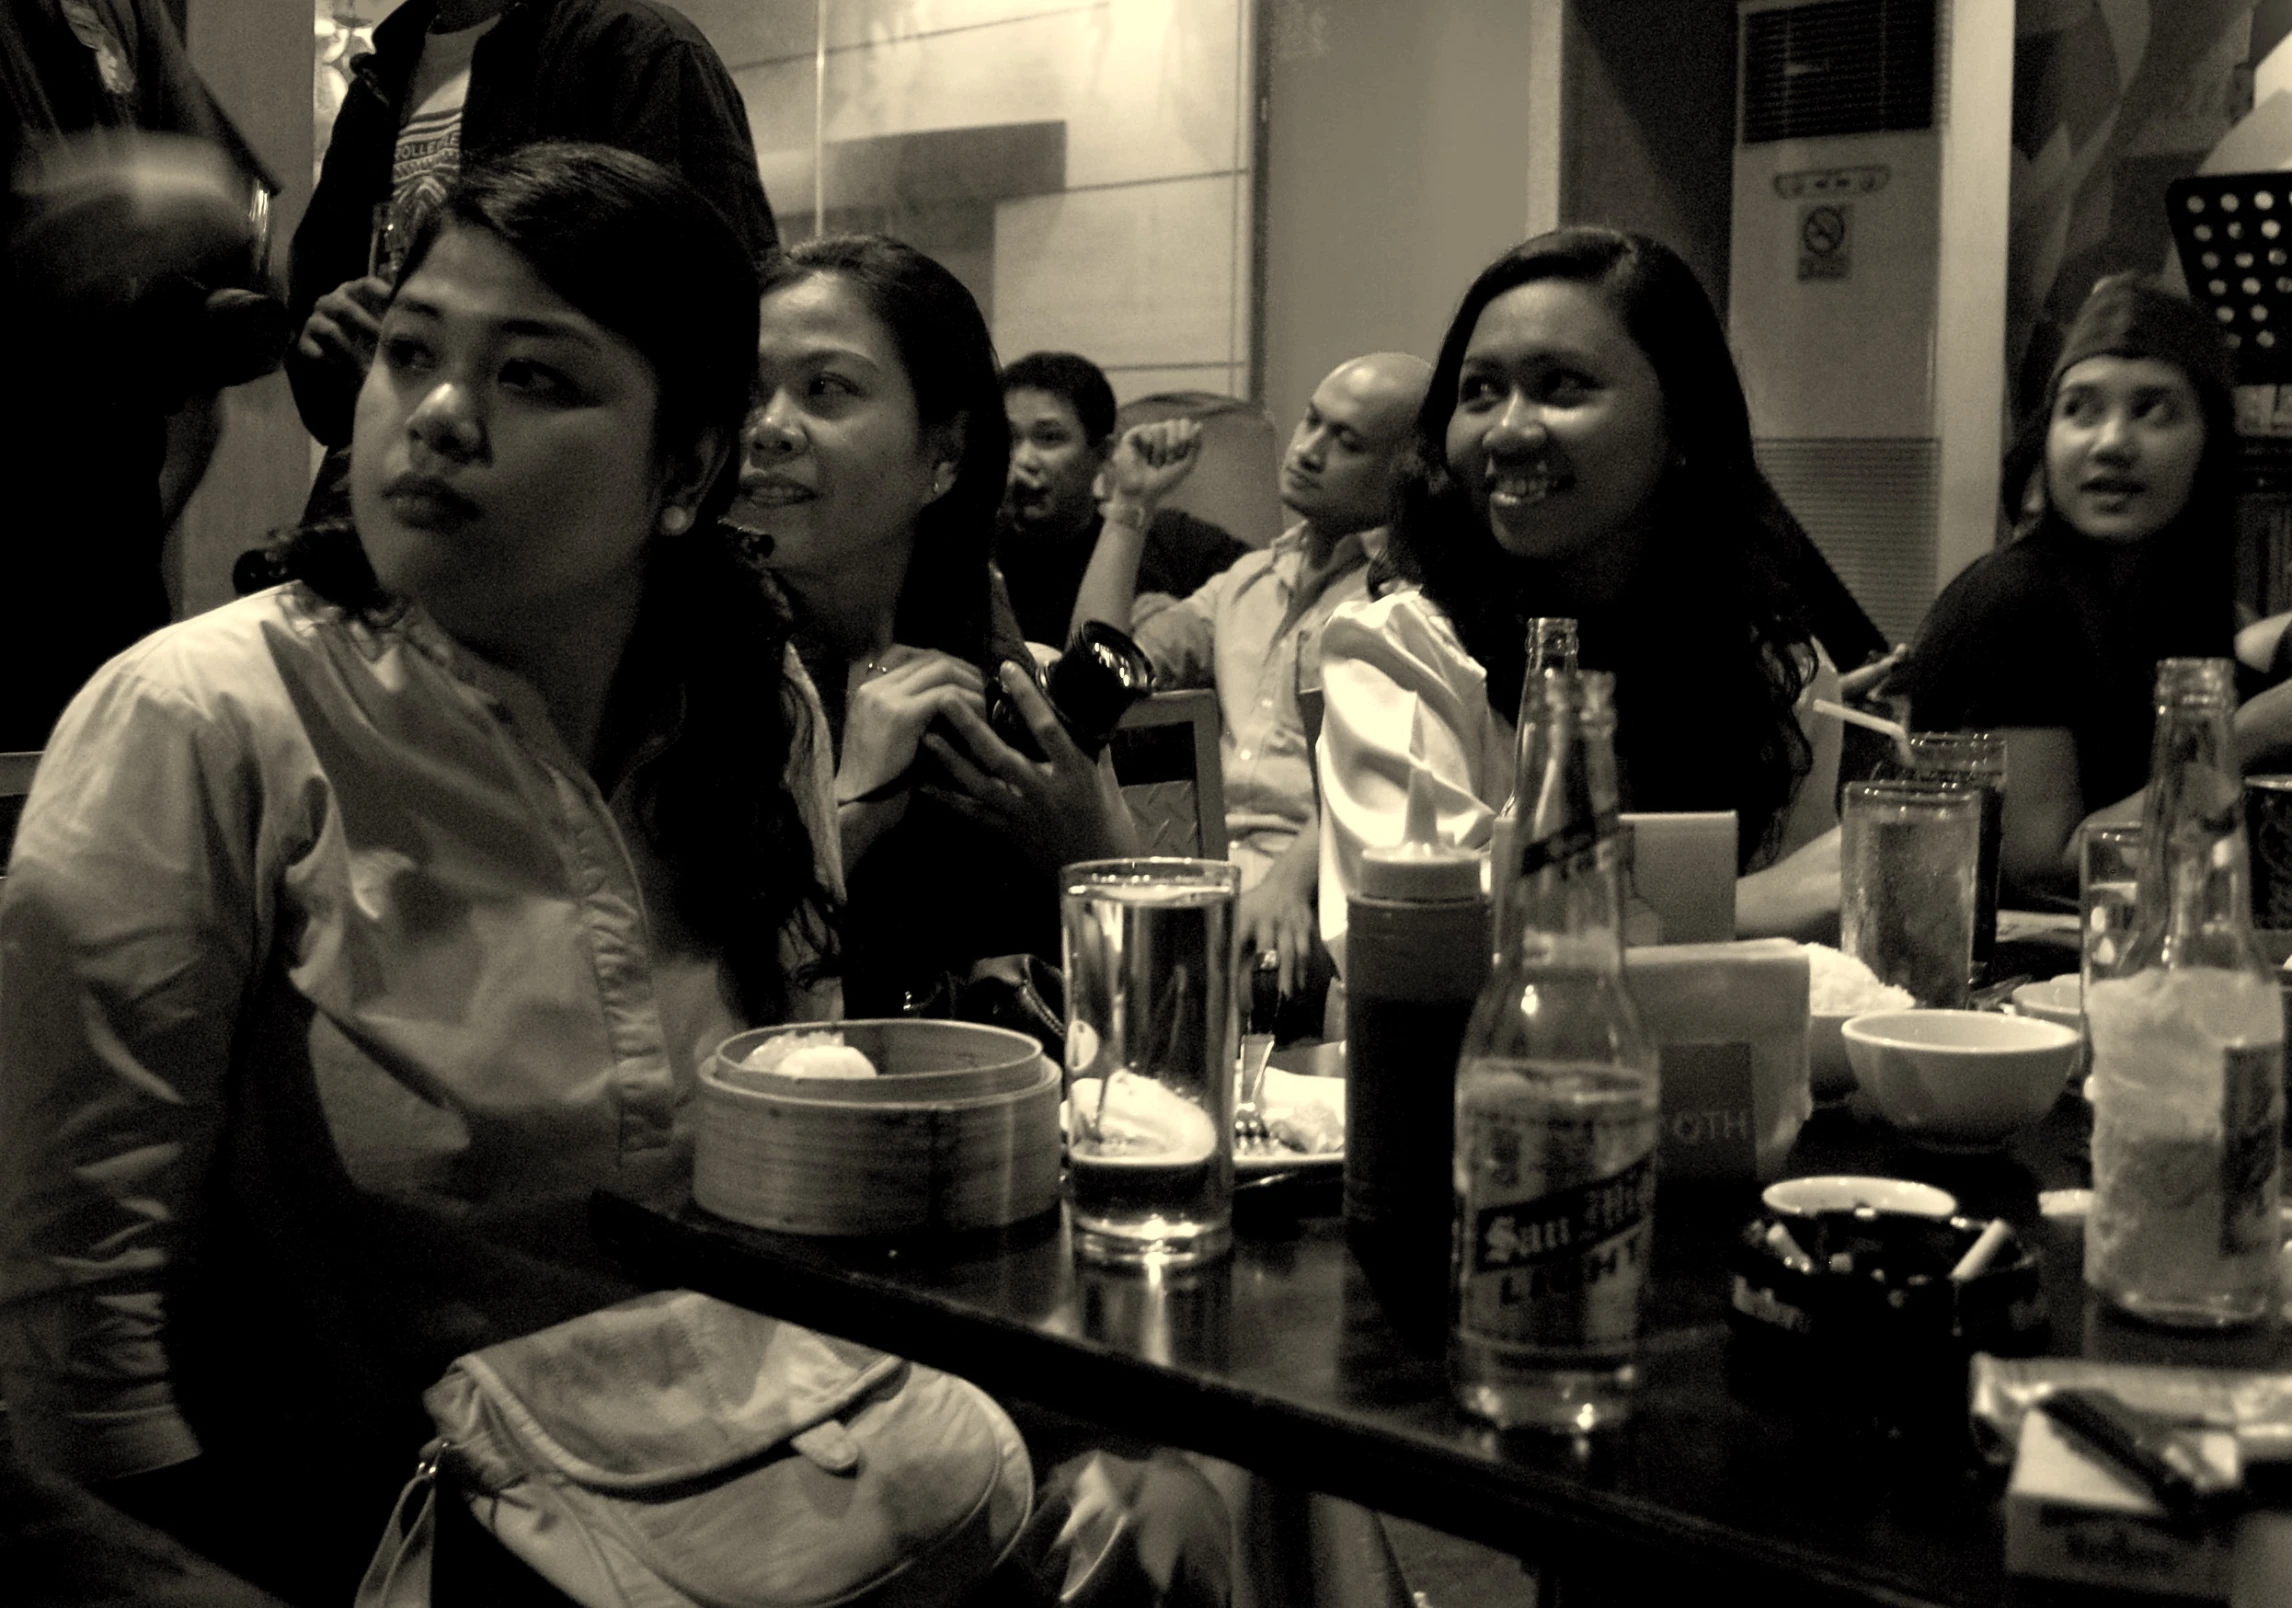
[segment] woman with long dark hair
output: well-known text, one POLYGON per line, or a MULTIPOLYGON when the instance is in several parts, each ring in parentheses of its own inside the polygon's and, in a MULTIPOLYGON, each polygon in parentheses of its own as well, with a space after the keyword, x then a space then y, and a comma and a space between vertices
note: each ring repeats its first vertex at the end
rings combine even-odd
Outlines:
POLYGON ((1065 862, 1128 851, 1131 823, 1109 774, 1079 753, 1022 670, 1027 655, 1006 605, 997 610, 991 564, 994 523, 1007 475, 1009 433, 991 339, 974 299, 946 267, 889 237, 856 235, 808 240, 766 265, 754 400, 743 432, 738 495, 728 516, 787 590, 796 610, 798 647, 823 695, 835 744, 836 806, 850 896, 842 924, 845 997, 853 1016, 896 1014, 923 1004, 982 957, 1021 951, 1057 956, 1055 872, 1065 862), (986 714, 989 683, 1014 700, 1045 758, 1023 756, 990 730, 986 714))
POLYGON ((1477 846, 1512 788, 1513 722, 1524 672, 1525 621, 1543 615, 1578 619, 1583 666, 1615 674, 1619 771, 1626 810, 1735 812, 1738 818, 1739 926, 1744 932, 1798 930, 1835 911, 1835 884, 1768 871, 1834 825, 1835 729, 1802 719, 1809 695, 1830 672, 1803 618, 1792 576, 1797 557, 1788 518, 1753 460, 1748 410, 1718 318, 1689 268, 1659 241, 1610 229, 1574 226, 1537 237, 1499 258, 1471 285, 1444 339, 1417 428, 1418 467, 1368 603, 1339 613, 1324 638, 1324 931, 1338 930, 1361 847, 1398 840, 1411 771, 1430 770, 1448 834, 1477 846), (1410 753, 1419 709, 1427 725, 1421 753, 1410 753))
POLYGON ((2006 889, 2025 898, 2075 891, 2074 832, 2083 817, 2136 793, 2149 777, 2155 661, 2166 656, 2227 657, 2235 626, 2233 493, 2236 444, 2229 361, 2216 324, 2185 300, 2129 273, 2100 281, 2073 322, 2040 409, 2008 457, 2002 486, 2015 538, 1962 571, 1936 600, 1890 689, 1908 693, 1919 728, 2002 731, 2009 751, 2000 865, 2006 889))
POLYGON ((470 167, 412 247, 356 409, 350 525, 302 532, 285 557, 296 580, 158 632, 101 670, 63 716, 28 798, 0 911, 0 1363, 16 1454, 89 1483, 290 1601, 347 1601, 429 1425, 419 1396, 455 1356, 631 1294, 583 1253, 585 1200, 599 1184, 645 1187, 687 1168, 697 1062, 739 1026, 825 1013, 837 874, 821 721, 776 594, 719 526, 756 349, 757 275, 723 218, 678 178, 601 146, 539 146, 470 167))

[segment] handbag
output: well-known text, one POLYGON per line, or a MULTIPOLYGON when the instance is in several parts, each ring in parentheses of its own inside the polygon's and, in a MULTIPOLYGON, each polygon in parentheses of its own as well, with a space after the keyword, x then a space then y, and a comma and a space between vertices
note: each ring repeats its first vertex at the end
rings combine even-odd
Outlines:
POLYGON ((428 1603, 440 1486, 516 1556, 575 1601, 593 1608, 803 1608, 832 1604, 930 1608, 959 1601, 991 1574, 1031 1516, 1033 1481, 1027 1452, 1011 1419, 983 1391, 956 1377, 686 1291, 650 1295, 458 1358, 423 1398, 436 1425, 359 1590, 357 1608, 417 1608, 428 1603))
POLYGON ((1024 952, 981 958, 963 976, 944 972, 926 990, 909 992, 902 1015, 937 1019, 949 1019, 1014 1030, 1034 1037, 1053 1061, 1063 1064, 1065 1049, 1065 983, 1062 971, 1035 955, 1024 952))

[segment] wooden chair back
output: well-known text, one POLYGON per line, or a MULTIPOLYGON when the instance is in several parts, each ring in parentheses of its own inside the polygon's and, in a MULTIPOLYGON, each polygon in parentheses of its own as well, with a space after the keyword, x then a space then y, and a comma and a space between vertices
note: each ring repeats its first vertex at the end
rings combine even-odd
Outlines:
POLYGON ((1114 732, 1109 746, 1117 779, 1139 829, 1143 854, 1222 859, 1228 853, 1219 747, 1219 715, 1215 693, 1205 689, 1156 693, 1134 705, 1114 732))

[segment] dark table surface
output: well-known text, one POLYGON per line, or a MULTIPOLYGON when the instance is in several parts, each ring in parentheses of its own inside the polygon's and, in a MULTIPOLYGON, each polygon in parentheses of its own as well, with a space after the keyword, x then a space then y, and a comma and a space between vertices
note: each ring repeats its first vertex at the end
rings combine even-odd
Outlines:
MULTIPOLYGON (((598 1233, 648 1282, 687 1286, 959 1372, 991 1390, 1134 1435, 1188 1447, 1514 1552, 1560 1579, 1609 1581, 1616 1601, 1645 1597, 1654 1587, 1759 1590, 1764 1600, 1987 1605, 2040 1600, 2003 1573, 2002 1475, 1978 1465, 1966 1439, 1961 1382, 1909 1399, 1874 1381, 1871 1395, 1754 1373, 1729 1330, 1726 1249, 1757 1204, 1755 1185, 1668 1185, 1660 1198, 1637 1409, 1629 1424, 1585 1441, 1490 1431, 1451 1407, 1443 1368, 1440 1296, 1374 1276, 1348 1244, 1331 1183, 1294 1180, 1237 1197, 1237 1249, 1231 1261, 1198 1273, 1159 1276, 1075 1266, 1057 1218, 970 1242, 889 1246, 810 1240, 729 1225, 678 1199, 597 1198, 598 1233)), ((2006 1153, 1967 1158, 1908 1148, 1849 1106, 1817 1111, 1791 1154, 1788 1175, 1885 1172, 1947 1187, 1969 1216, 2005 1215, 2042 1253, 2052 1349, 2059 1354, 2246 1367, 2278 1362, 2284 1350, 2275 1326, 2230 1336, 2166 1336, 2089 1308, 2079 1276, 2080 1229, 2040 1215, 2039 1190, 2083 1184, 2087 1107, 2074 1094, 2006 1153)))

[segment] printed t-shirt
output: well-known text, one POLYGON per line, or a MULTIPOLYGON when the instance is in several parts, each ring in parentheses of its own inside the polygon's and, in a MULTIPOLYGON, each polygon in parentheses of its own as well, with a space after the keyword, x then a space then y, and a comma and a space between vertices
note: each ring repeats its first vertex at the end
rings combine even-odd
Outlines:
POLYGON ((498 16, 465 29, 428 33, 407 96, 408 113, 396 139, 387 236, 376 262, 385 276, 393 279, 416 232, 438 205, 460 168, 460 131, 476 43, 498 22, 498 16))

